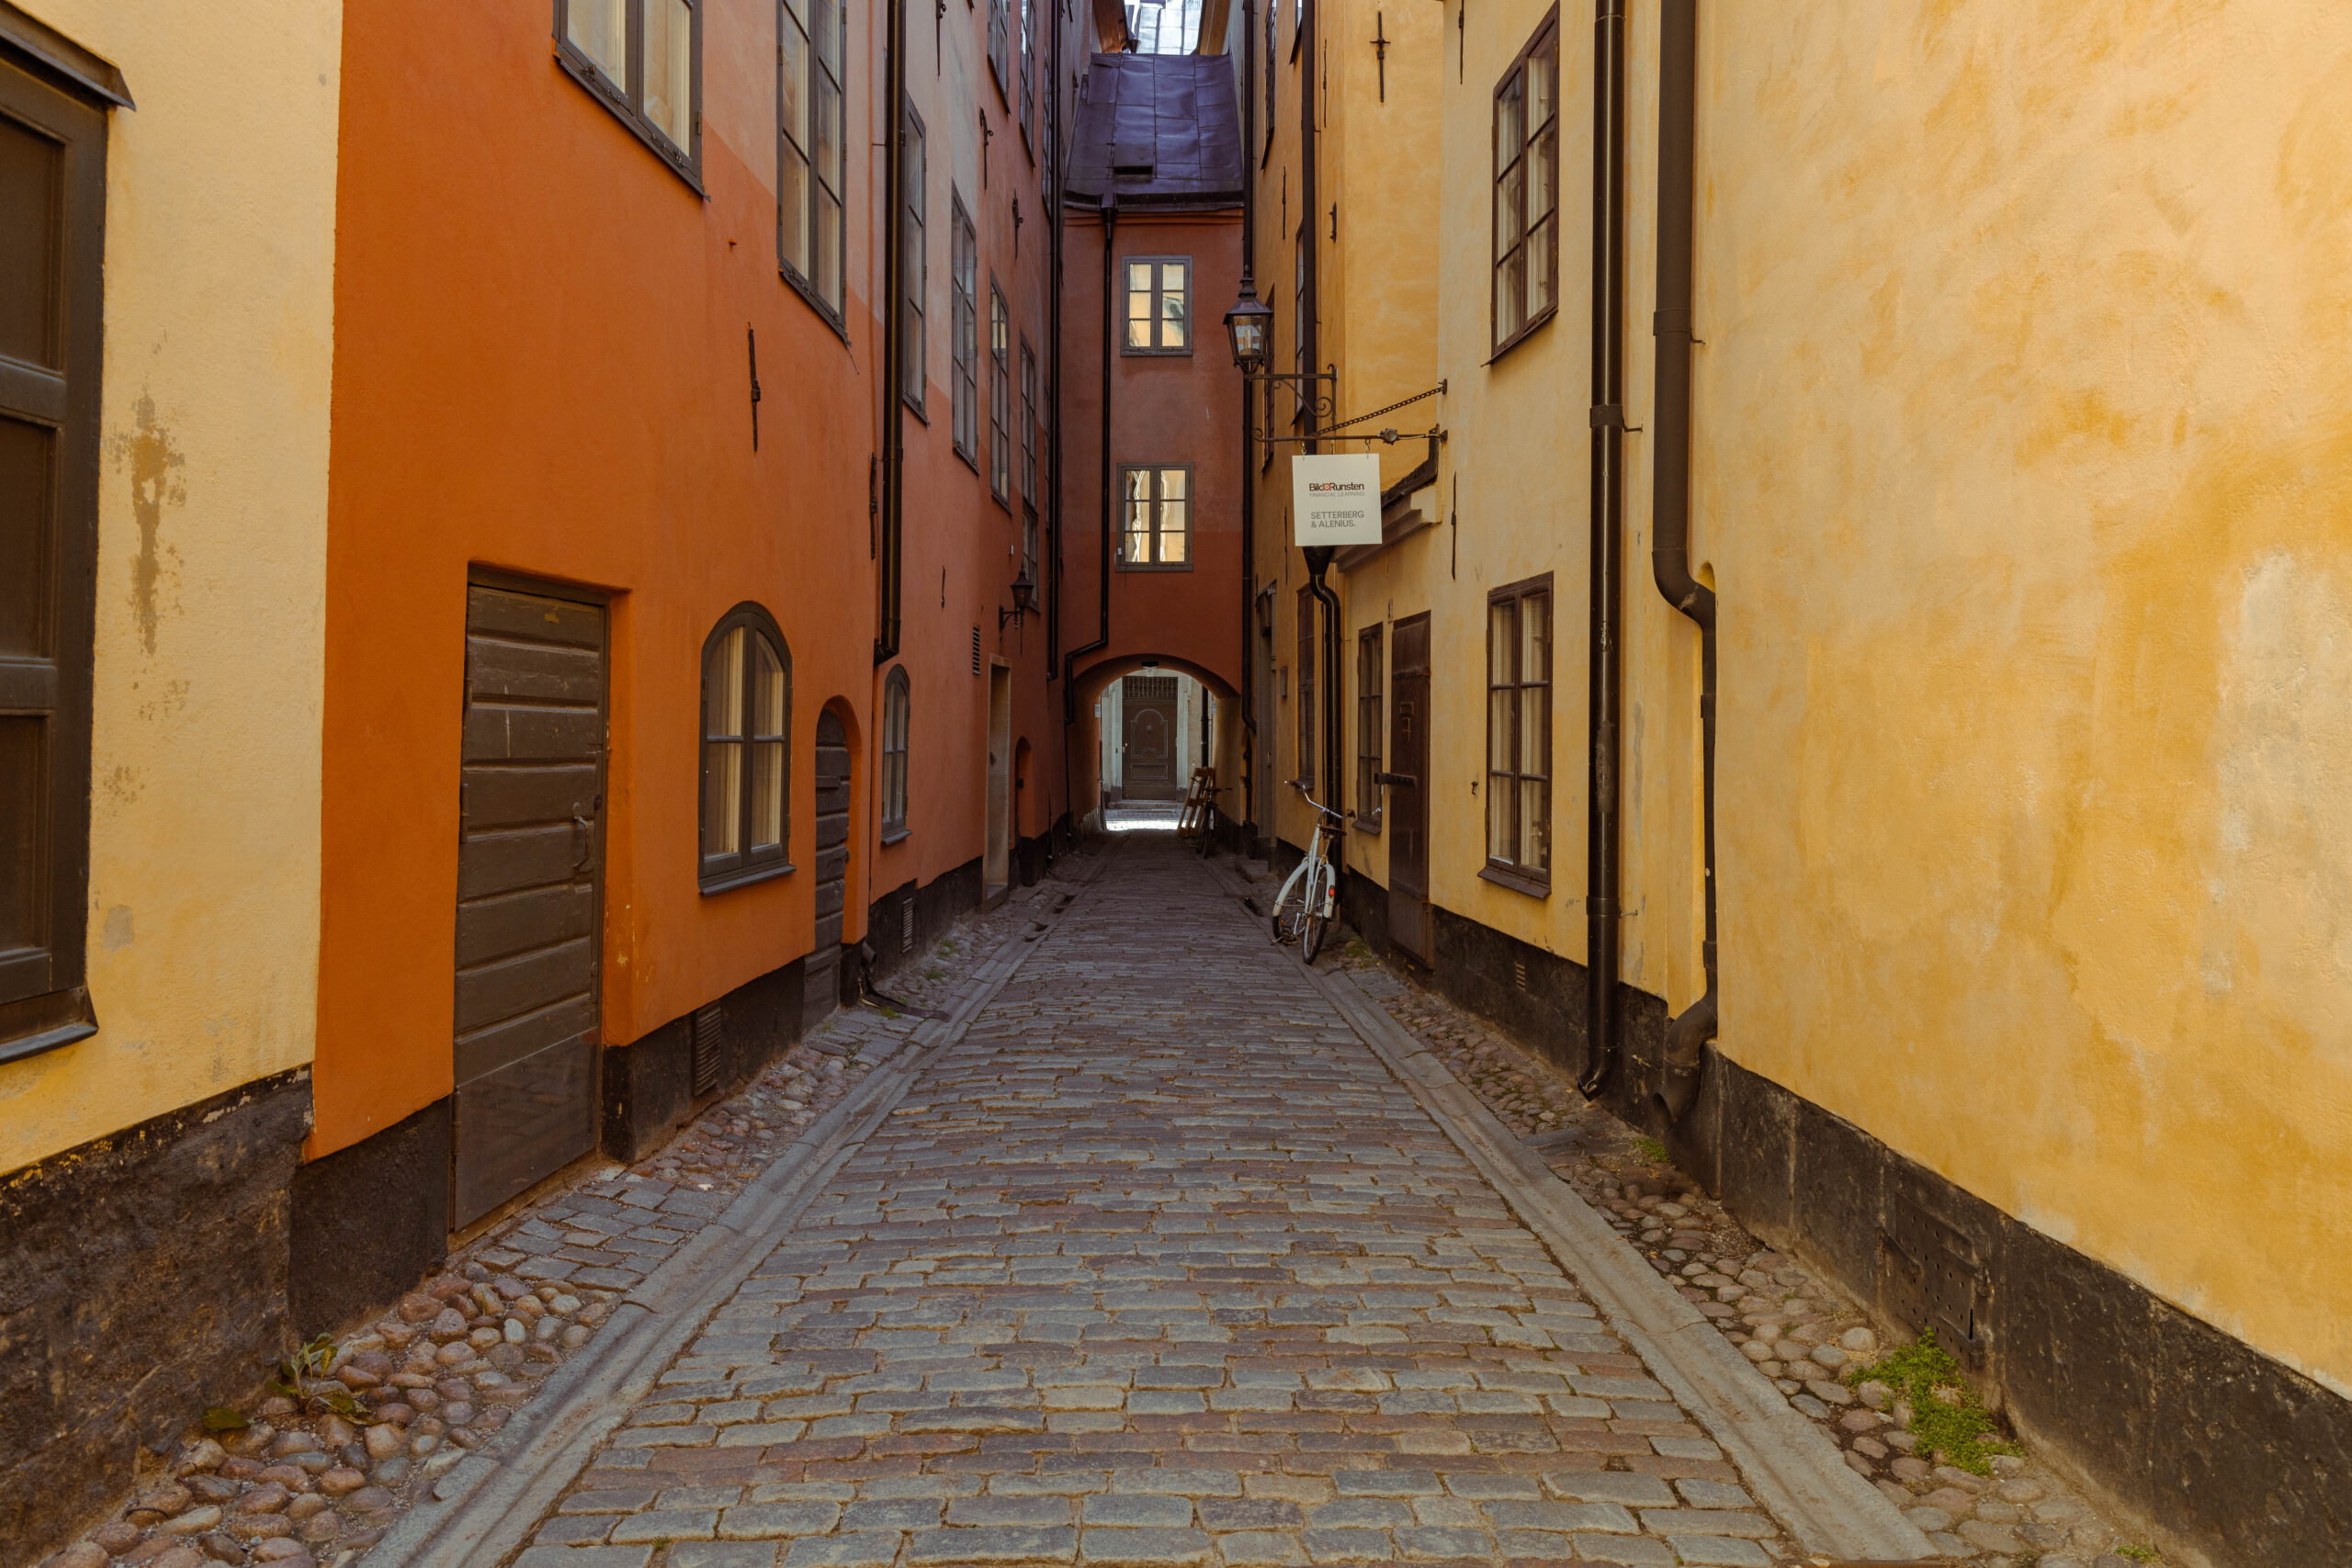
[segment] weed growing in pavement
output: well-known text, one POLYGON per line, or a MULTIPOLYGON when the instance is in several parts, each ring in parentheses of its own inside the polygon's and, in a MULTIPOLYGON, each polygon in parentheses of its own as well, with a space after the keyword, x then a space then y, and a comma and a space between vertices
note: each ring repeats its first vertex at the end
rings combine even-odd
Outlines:
POLYGON ((1962 1379, 1958 1362, 1937 1344, 1931 1328, 1914 1344, 1894 1349, 1873 1366, 1848 1371, 1844 1380, 1849 1387, 1873 1379, 1886 1384, 1913 1409, 1910 1429, 1922 1450, 1941 1453, 1950 1463, 1975 1474, 1989 1475, 1993 1456, 2019 1451, 1996 1434, 1994 1418, 1962 1379))
POLYGON ((1665 1145, 1655 1137, 1638 1136, 1633 1140, 1634 1147, 1644 1159, 1651 1165, 1662 1165, 1668 1162, 1668 1154, 1665 1145))
POLYGON ((2121 1546, 2116 1554, 2139 1562, 2152 1562, 2158 1561, 2160 1555, 2155 1549, 2143 1544, 2121 1546))

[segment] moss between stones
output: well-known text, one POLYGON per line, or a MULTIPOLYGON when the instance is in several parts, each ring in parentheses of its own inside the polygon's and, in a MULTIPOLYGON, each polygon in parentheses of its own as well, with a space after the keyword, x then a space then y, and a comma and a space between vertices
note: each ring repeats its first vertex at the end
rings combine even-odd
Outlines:
POLYGON ((1922 1450, 1941 1455, 1944 1461, 1977 1475, 1989 1475, 1994 1455, 2015 1455, 2019 1451, 1996 1433, 1996 1420, 1961 1377, 1958 1362, 1938 1345, 1930 1329, 1916 1343, 1894 1349, 1871 1367, 1849 1370, 1843 1379, 1849 1387, 1872 1380, 1887 1383, 1913 1410, 1910 1428, 1922 1450))

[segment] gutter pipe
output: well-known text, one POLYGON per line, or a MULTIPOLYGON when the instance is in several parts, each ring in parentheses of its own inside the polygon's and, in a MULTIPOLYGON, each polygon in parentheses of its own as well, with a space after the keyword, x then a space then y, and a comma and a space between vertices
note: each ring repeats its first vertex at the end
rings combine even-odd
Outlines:
POLYGON ((1112 455, 1114 367, 1116 347, 1114 309, 1114 234, 1117 213, 1116 193, 1105 193, 1099 198, 1103 231, 1102 293, 1102 344, 1101 440, 1101 511, 1099 564, 1100 597, 1098 636, 1067 650, 1064 666, 1066 727, 1074 726, 1078 717, 1074 675, 1078 659, 1106 648, 1110 641, 1114 489, 1114 473, 1112 455))
POLYGON ((1589 668, 1588 934, 1585 1019, 1587 1053, 1578 1088, 1589 1098, 1600 1092, 1619 1056, 1619 942, 1623 529, 1623 401, 1625 0, 1598 0, 1595 28, 1596 50, 1593 147, 1592 359, 1590 424, 1590 599, 1589 668))
MULTIPOLYGON (((1239 826, 1244 852, 1254 836, 1254 782, 1258 732, 1255 710, 1255 649, 1251 638, 1255 592, 1255 476, 1249 381, 1240 384, 1242 465, 1240 503, 1241 544, 1239 652, 1241 751, 1233 818, 1239 826)), ((1240 299, 1254 295, 1256 129, 1253 87, 1257 70, 1255 0, 1242 0, 1244 45, 1243 71, 1238 89, 1243 114, 1243 175, 1240 299)))
POLYGON ((906 0, 888 0, 886 46, 889 98, 886 136, 886 259, 881 387, 883 401, 882 513, 878 542, 879 615, 873 656, 877 666, 897 657, 900 648, 904 456, 903 405, 901 391, 903 252, 906 0))
POLYGON ((1655 1098, 1668 1127, 1679 1122, 1697 1098, 1707 1043, 1718 1031, 1718 1002, 1715 795, 1717 659, 1715 595, 1690 571, 1690 473, 1692 324, 1697 0, 1662 0, 1658 181, 1657 276, 1653 551, 1654 582, 1666 600, 1698 626, 1701 636, 1704 886, 1703 995, 1668 1025, 1662 1089, 1655 1098))

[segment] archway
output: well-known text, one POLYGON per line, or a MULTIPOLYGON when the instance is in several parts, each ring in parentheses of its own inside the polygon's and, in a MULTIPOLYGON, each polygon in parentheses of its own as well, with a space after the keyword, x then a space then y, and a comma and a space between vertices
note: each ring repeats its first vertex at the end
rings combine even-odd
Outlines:
POLYGON ((1241 799, 1241 707, 1234 687, 1216 671, 1179 658, 1136 653, 1102 660, 1080 671, 1073 684, 1081 721, 1068 748, 1073 765, 1072 791, 1076 818, 1096 829, 1172 829, 1197 766, 1213 769, 1227 810, 1241 799))

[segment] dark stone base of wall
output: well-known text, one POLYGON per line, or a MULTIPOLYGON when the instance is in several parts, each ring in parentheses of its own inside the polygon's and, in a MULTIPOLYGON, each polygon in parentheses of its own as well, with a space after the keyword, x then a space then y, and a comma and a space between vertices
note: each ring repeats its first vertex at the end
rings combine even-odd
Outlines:
POLYGON ((300 1339, 339 1330, 367 1317, 406 1291, 446 1257, 450 1202, 452 1100, 447 1096, 390 1128, 299 1168, 292 1176, 288 1289, 292 1328, 300 1339))
MULTIPOLYGON (((2240 1568, 2352 1561, 2352 1403, 2156 1297, 2120 1273, 2005 1214, 1854 1125, 1709 1049, 1699 1100, 1679 1127, 1667 1132, 1656 1108, 1668 1011, 1662 998, 1623 987, 1621 1060, 1600 1098, 1621 1119, 1665 1134, 1678 1161, 1762 1239, 1803 1258, 1886 1323, 1914 1335, 1931 1326, 2028 1442, 2117 1512, 2144 1522, 2168 1549, 2240 1568)), ((1424 965, 1389 942, 1385 889, 1355 873, 1342 873, 1341 915, 1370 944, 1448 997, 1573 1073, 1583 1066, 1585 966, 1433 907, 1433 964, 1424 965)), ((1301 852, 1277 841, 1276 869, 1287 875, 1301 852)))
POLYGON ((984 896, 982 860, 977 857, 922 886, 912 880, 874 899, 869 909, 868 940, 876 953, 867 973, 877 981, 894 973, 948 931, 961 915, 980 906, 984 896))
POLYGON ((166 1454, 198 1410, 250 1393, 266 1365, 290 1347, 287 1303, 290 1187, 310 1119, 310 1073, 306 1068, 268 1077, 92 1142, 0 1178, 0 1562, 28 1562, 134 1484, 145 1448, 151 1465, 166 1454))
MULTIPOLYGON (((752 980, 719 998, 715 1089, 698 1096, 694 1089, 693 1013, 673 1020, 628 1044, 605 1047, 602 1053, 602 1147, 611 1158, 632 1164, 662 1145, 702 1105, 732 1090, 778 1058, 804 1035, 810 1015, 808 961, 801 958, 752 980)), ((837 985, 836 972, 829 966, 820 972, 820 984, 837 985)), ((814 1015, 820 1020, 832 1010, 830 991, 814 1015)))
POLYGON ((1678 1152, 1758 1236, 1806 1258, 1884 1320, 1913 1331, 1932 1325, 2022 1435, 2094 1495, 2152 1528, 2162 1545, 2245 1568, 2352 1562, 2352 1403, 2160 1299, 2118 1271, 2013 1219, 1840 1118, 1710 1051, 1702 1099, 1673 1138, 1678 1152))

